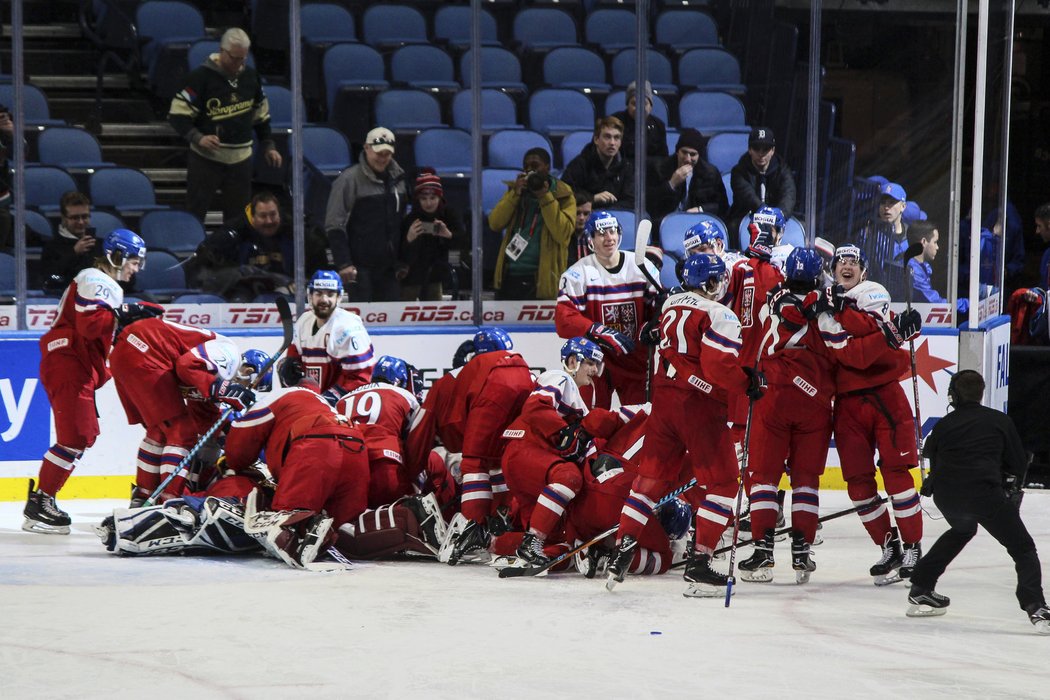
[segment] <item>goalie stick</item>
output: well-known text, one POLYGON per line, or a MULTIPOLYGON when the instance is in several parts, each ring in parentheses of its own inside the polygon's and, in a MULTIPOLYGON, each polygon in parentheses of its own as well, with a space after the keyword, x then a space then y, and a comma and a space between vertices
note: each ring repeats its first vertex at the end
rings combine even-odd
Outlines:
MULTIPOLYGON (((234 411, 232 407, 224 410, 217 422, 210 427, 175 468, 160 484, 144 502, 143 507, 152 506, 163 491, 188 465, 193 457, 203 446, 225 423, 234 411)), ((249 388, 254 390, 262 379, 291 344, 293 335, 293 320, 290 307, 287 300, 283 297, 278 297, 275 301, 282 324, 283 336, 282 344, 278 351, 270 357, 269 362, 258 371, 249 388)))
MULTIPOLYGON (((593 545, 610 535, 615 534, 619 527, 619 523, 583 543, 556 557, 545 564, 538 566, 514 567, 506 567, 499 571, 499 578, 507 578, 529 576, 537 576, 551 569, 562 562, 593 545)), ((698 481, 694 478, 684 485, 670 492, 661 499, 653 508, 654 512, 662 506, 676 498, 696 485, 698 481)))

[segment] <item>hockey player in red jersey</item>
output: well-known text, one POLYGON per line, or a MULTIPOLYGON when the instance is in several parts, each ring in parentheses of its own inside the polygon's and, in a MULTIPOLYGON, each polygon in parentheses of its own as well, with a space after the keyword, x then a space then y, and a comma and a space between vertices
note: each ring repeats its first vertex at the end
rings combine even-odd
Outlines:
MULTIPOLYGON (((220 416, 215 402, 222 402, 242 411, 254 404, 254 393, 237 380, 243 357, 234 342, 211 331, 154 318, 136 322, 119 335, 110 356, 110 363, 118 395, 130 424, 142 424, 147 431, 138 451, 135 489, 131 506, 140 505, 186 457, 198 438, 220 416)), ((181 495, 186 480, 183 473, 166 485, 162 499, 181 495)))
POLYGON ((599 408, 588 411, 580 394, 580 388, 591 385, 602 373, 603 353, 596 343, 580 336, 566 341, 561 350, 562 369, 547 370, 537 380, 537 386, 525 402, 520 415, 502 434, 508 441, 503 453, 503 472, 527 529, 516 555, 525 565, 541 566, 549 562, 543 548, 549 536, 560 534, 563 516, 567 507, 584 486, 581 466, 594 437, 609 438, 622 424, 619 414, 599 408))
POLYGON ((335 271, 319 270, 313 275, 307 288, 310 308, 296 320, 294 340, 278 372, 283 378, 287 373, 292 383, 285 386, 294 386, 296 376, 309 376, 319 385, 323 397, 333 406, 346 393, 369 382, 375 361, 374 350, 368 333, 359 315, 338 307, 343 291, 342 280, 335 271))
POLYGON ((639 534, 648 521, 659 498, 693 476, 705 490, 695 516, 696 541, 685 572, 687 595, 723 594, 728 578, 710 567, 712 552, 731 517, 738 472, 730 435, 726 427, 726 402, 728 392, 746 392, 752 400, 760 398, 766 384, 760 372, 741 364, 738 355, 741 342, 739 321, 731 310, 715 300, 723 298, 729 278, 723 260, 711 254, 697 254, 687 259, 683 271, 685 292, 671 296, 664 304, 661 316, 660 359, 654 381, 653 403, 637 477, 622 512, 617 536, 618 550, 609 568, 608 588, 622 582, 638 546, 639 534))
POLYGON ((123 303, 123 292, 118 282, 127 281, 145 262, 146 246, 138 235, 126 229, 117 229, 107 235, 94 266, 79 272, 62 295, 53 325, 40 339, 40 376, 54 414, 56 441, 44 456, 38 476, 39 488, 31 478, 22 530, 50 534, 69 534, 70 517, 55 504, 55 496, 63 486, 86 449, 94 444, 99 432, 94 393, 111 378, 107 363, 116 332, 121 325, 163 313, 156 305, 123 303))
MULTIPOLYGON (((584 234, 594 252, 576 262, 562 275, 555 313, 555 327, 559 336, 567 339, 584 336, 599 344, 604 352, 607 372, 594 383, 592 406, 609 409, 614 390, 623 405, 645 403, 647 349, 639 342, 643 327, 656 315, 654 301, 657 293, 631 255, 624 254, 619 248, 623 233, 617 218, 607 211, 597 211, 590 216, 584 228, 584 234)), ((658 273, 650 269, 651 279, 657 279, 658 273)))
POLYGON ((258 490, 251 494, 245 511, 245 529, 272 555, 295 568, 303 568, 336 539, 333 530, 359 516, 368 505, 369 467, 362 430, 332 409, 320 396, 313 380, 306 378, 268 405, 250 412, 232 424, 226 442, 226 467, 236 472, 248 470, 262 454, 277 485, 271 504, 267 507, 260 503, 258 490))
POLYGON ((347 417, 353 423, 362 427, 365 437, 371 473, 368 502, 370 508, 379 508, 413 492, 413 482, 404 463, 404 439, 420 407, 419 398, 423 390, 414 381, 412 368, 402 358, 382 355, 374 366, 370 382, 346 394, 336 405, 336 412, 347 417))
POLYGON ((920 502, 910 470, 918 464, 912 413, 898 379, 909 371, 908 353, 900 347, 919 334, 922 317, 914 310, 894 317, 889 310, 890 297, 884 287, 866 279, 867 260, 860 248, 851 245, 839 247, 833 260, 833 272, 836 284, 826 296, 835 316, 821 315, 821 328, 827 342, 836 347, 852 338, 881 334, 888 343, 870 363, 858 367, 840 363, 836 373, 837 391, 834 414, 834 436, 848 492, 866 529, 874 542, 882 548, 882 556, 870 571, 878 586, 898 579, 892 573, 899 569, 899 578, 908 578, 921 553, 922 521, 920 502), (879 469, 892 505, 896 527, 892 527, 886 505, 877 498, 875 449, 879 452, 879 469))
MULTIPOLYGON (((488 520, 509 498, 500 463, 503 430, 519 413, 535 382, 526 362, 519 354, 511 352, 513 343, 509 335, 499 327, 479 330, 472 340, 463 342, 452 363, 459 366, 432 386, 425 400, 418 419, 410 431, 408 448, 410 463, 418 471, 435 445, 435 437, 450 453, 461 452, 463 456, 460 465, 462 479, 461 512, 453 518, 442 552, 442 560, 454 566, 466 555, 476 552, 480 558, 486 558, 491 536, 488 520)), ((494 525, 503 528, 503 523, 494 520, 494 525)))

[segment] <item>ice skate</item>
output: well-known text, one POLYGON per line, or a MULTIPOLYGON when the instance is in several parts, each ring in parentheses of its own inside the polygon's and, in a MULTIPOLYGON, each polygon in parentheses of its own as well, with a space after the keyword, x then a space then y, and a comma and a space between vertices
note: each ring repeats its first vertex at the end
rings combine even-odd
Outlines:
POLYGON ((801 532, 795 531, 792 534, 792 566, 796 573, 796 584, 804 584, 808 582, 810 578, 810 574, 817 568, 812 558, 810 546, 806 541, 801 532))
POLYGON ((747 559, 740 562, 739 566, 741 579, 750 582, 771 582, 773 578, 774 558, 773 554, 774 542, 773 530, 768 530, 762 539, 755 542, 754 553, 747 559))
POLYGON ((336 537, 332 529, 334 519, 322 513, 314 516, 305 526, 305 533, 299 545, 298 556, 299 563, 305 568, 315 561, 321 552, 325 551, 330 545, 334 544, 336 537))
POLYGON ((498 537, 512 530, 513 526, 510 513, 510 509, 506 506, 499 506, 492 515, 488 516, 487 522, 489 533, 494 537, 498 537))
POLYGON ((413 496, 405 498, 401 504, 412 511, 419 525, 419 530, 426 545, 438 553, 446 538, 448 526, 443 516, 435 495, 431 493, 424 496, 413 496))
POLYGON ((451 550, 447 563, 454 566, 461 562, 474 563, 488 563, 491 559, 491 555, 488 549, 491 541, 491 537, 485 525, 468 520, 461 533, 457 536, 451 550))
POLYGON ((612 591, 618 583, 622 583, 629 570, 638 546, 636 538, 630 535, 625 535, 618 546, 607 568, 606 590, 612 591))
POLYGON ((945 615, 951 599, 932 590, 927 590, 913 585, 908 596, 909 606, 906 615, 910 617, 927 617, 945 615))
POLYGON ((906 543, 903 545, 902 562, 897 575, 903 580, 909 580, 913 571, 921 556, 921 543, 917 542, 912 544, 906 543))
POLYGON ((132 483, 131 496, 128 507, 131 509, 143 507, 151 494, 149 490, 132 483))
POLYGON ((1029 606, 1026 610, 1037 634, 1044 635, 1050 635, 1050 609, 1044 604, 1039 606, 1035 605, 1029 606))
POLYGON ((522 566, 545 566, 550 562, 550 558, 543 552, 544 542, 540 537, 530 531, 524 535, 521 543, 516 550, 516 554, 522 566))
POLYGON ((697 597, 701 598, 716 597, 725 597, 728 581, 727 576, 711 568, 711 555, 694 553, 687 564, 683 578, 687 583, 687 587, 683 594, 686 597, 697 597))
POLYGON ((726 551, 718 552, 720 550, 731 547, 733 538, 732 528, 727 528, 720 536, 719 542, 714 553, 712 554, 713 559, 720 561, 726 559, 726 551))
POLYGON ((900 541, 896 529, 892 528, 886 536, 882 549, 882 556, 869 570, 870 575, 874 577, 874 584, 879 587, 893 584, 902 580, 897 572, 903 560, 900 541))
POLYGON ((824 541, 821 532, 823 525, 822 523, 818 521, 817 526, 817 531, 814 537, 814 541, 811 543, 811 547, 821 545, 824 541))
POLYGON ((584 551, 578 552, 574 556, 574 561, 577 571, 589 579, 593 579, 600 574, 605 575, 614 553, 607 549, 596 544, 589 547, 584 551))
POLYGON ((30 479, 27 502, 23 512, 24 520, 22 527, 23 531, 47 534, 69 535, 71 520, 68 514, 60 509, 55 502, 54 496, 35 489, 35 480, 30 479))

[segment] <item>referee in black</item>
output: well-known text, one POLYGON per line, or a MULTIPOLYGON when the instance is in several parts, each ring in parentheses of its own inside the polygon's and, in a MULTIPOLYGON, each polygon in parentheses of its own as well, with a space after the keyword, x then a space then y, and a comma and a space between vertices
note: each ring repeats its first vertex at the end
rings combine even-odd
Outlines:
POLYGON ((1014 561, 1018 579, 1016 597, 1039 634, 1050 634, 1050 610, 1046 605, 1041 583, 1041 569, 1035 545, 1020 517, 1019 509, 1027 458, 1014 424, 1005 413, 981 405, 985 384, 981 374, 972 370, 963 370, 954 375, 948 387, 949 402, 954 409, 937 423, 924 443, 923 454, 930 459, 931 470, 922 490, 923 495, 931 495, 950 527, 921 558, 911 574, 908 616, 919 617, 945 614, 950 599, 934 591, 938 579, 976 533, 978 524, 1005 547, 1014 561))

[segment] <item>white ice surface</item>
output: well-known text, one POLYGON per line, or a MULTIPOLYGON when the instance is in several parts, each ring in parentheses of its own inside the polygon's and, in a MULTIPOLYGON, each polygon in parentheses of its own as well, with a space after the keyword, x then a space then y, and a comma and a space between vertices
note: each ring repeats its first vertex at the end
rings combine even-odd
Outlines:
MULTIPOLYGON (((1036 635, 1014 599, 1014 567, 1003 549, 982 531, 944 575, 937 589, 953 599, 947 616, 907 619, 904 584, 876 589, 866 571, 879 555, 853 514, 825 524, 825 543, 815 549, 818 566, 809 585, 795 586, 786 542, 777 543, 778 563, 773 584, 740 583, 729 610, 720 599, 685 599, 679 572, 657 577, 632 577, 608 594, 600 581, 567 574, 537 579, 501 580, 487 567, 416 562, 363 563, 344 573, 297 572, 264 558, 117 558, 103 550, 92 528, 118 501, 64 501, 75 522, 70 537, 22 533, 20 503, 0 503, 0 698, 362 698, 843 698, 1050 698, 1049 638, 1036 635)), ((1038 546, 1050 541, 1050 492, 1027 495, 1022 512, 1038 546)), ((823 515, 849 506, 844 492, 822 493, 823 515)), ((927 519, 925 547, 944 529, 943 521, 927 519)))

